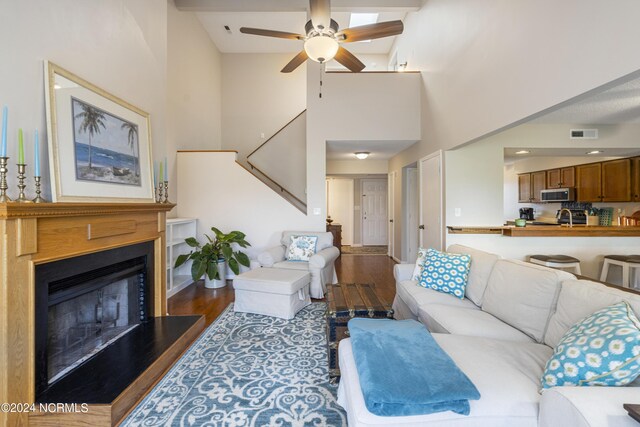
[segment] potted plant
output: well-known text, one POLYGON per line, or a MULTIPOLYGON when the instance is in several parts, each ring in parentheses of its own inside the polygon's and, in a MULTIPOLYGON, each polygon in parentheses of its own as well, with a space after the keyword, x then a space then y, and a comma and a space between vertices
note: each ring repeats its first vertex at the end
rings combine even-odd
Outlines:
POLYGON ((232 244, 236 244, 243 248, 251 245, 245 239, 246 235, 238 231, 232 231, 227 234, 223 233, 215 227, 210 227, 216 236, 212 239, 209 235, 205 234, 208 242, 203 245, 194 237, 190 237, 184 240, 192 249, 189 254, 183 254, 178 256, 175 263, 176 268, 180 266, 189 260, 192 260, 191 274, 194 281, 198 280, 204 276, 206 288, 220 288, 226 286, 225 277, 226 263, 235 274, 239 274, 240 264, 247 267, 251 264, 248 257, 245 253, 238 251, 233 251, 232 244))

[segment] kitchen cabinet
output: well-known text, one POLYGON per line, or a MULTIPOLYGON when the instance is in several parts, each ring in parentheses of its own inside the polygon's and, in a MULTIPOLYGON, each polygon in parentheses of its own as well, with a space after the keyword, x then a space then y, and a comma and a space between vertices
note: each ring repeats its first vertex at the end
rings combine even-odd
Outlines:
POLYGON ((624 159, 614 160, 602 163, 602 185, 601 202, 631 202, 631 159, 624 159))
POLYGON ((631 159, 632 163, 632 200, 635 202, 640 202, 640 156, 635 158, 631 159))
POLYGON ((631 159, 620 159, 606 162, 581 165, 576 166, 577 184, 577 201, 584 202, 627 202, 631 201, 631 159))
POLYGON ((518 174, 518 185, 519 191, 518 202, 525 203, 540 202, 540 191, 546 188, 546 171, 541 171, 524 174, 518 174))
POLYGON ((566 167, 562 168, 548 170, 546 172, 546 188, 552 189, 553 188, 568 188, 575 187, 575 167, 566 167))

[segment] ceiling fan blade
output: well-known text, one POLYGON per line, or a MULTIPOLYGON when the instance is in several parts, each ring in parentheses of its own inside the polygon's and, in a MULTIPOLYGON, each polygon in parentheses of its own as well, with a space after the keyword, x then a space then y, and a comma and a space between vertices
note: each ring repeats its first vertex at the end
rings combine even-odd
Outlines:
POLYGON ((281 71, 283 73, 289 73, 293 71, 297 68, 308 59, 308 55, 307 55, 306 51, 302 50, 299 54, 294 57, 281 71))
POLYGON ((331 9, 330 0, 310 0, 310 16, 313 26, 318 30, 322 30, 330 27, 331 21, 331 9))
POLYGON ((404 27, 402 21, 396 20, 361 26, 343 30, 337 35, 344 37, 344 42, 354 42, 375 39, 402 34, 404 27))
POLYGON ((365 66, 361 61, 350 52, 341 46, 340 46, 337 53, 334 58, 338 62, 353 72, 359 72, 363 70, 365 66))
POLYGON ((272 30, 260 29, 245 27, 241 27, 239 32, 246 34, 250 34, 255 35, 272 37, 289 39, 300 40, 304 39, 304 36, 299 34, 287 32, 277 31, 272 30))

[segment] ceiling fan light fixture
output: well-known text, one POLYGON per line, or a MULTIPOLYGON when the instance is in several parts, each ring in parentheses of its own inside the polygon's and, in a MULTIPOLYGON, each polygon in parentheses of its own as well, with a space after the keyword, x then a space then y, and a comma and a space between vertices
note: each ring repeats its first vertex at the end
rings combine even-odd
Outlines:
POLYGON ((358 159, 363 160, 367 158, 370 154, 370 152, 356 152, 355 155, 358 159))
POLYGON ((334 58, 338 51, 339 47, 337 40, 329 35, 318 35, 305 40, 304 49, 310 59, 316 62, 324 63, 334 58))

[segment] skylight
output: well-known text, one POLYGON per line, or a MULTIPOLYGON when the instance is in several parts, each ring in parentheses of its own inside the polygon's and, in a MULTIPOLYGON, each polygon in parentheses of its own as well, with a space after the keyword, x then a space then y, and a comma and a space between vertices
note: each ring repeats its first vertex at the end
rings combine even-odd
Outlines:
MULTIPOLYGON (((351 13, 349 27, 350 28, 376 23, 378 21, 379 13, 351 13)), ((364 42, 371 42, 371 40, 365 40, 364 42)))

